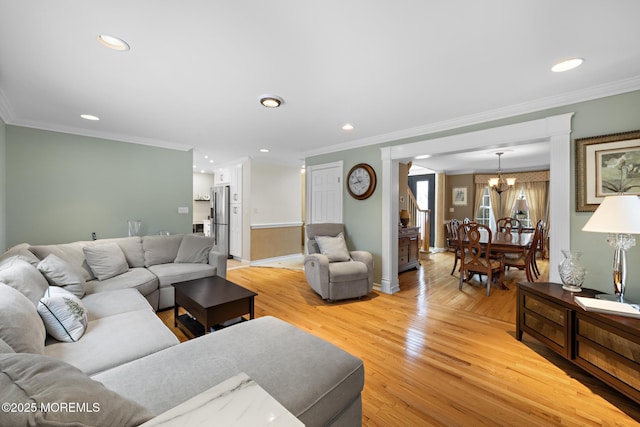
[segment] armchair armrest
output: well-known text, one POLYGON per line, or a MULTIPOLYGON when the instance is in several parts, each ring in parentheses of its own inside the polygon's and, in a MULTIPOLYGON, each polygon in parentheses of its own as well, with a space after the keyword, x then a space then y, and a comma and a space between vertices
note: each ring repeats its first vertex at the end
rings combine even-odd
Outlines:
POLYGON ((227 266, 227 255, 219 252, 211 251, 209 253, 209 259, 208 264, 216 267, 216 275, 223 278, 226 278, 227 266))
POLYGON ((320 254, 310 254, 305 257, 304 262, 304 270, 307 281, 312 288, 324 299, 328 298, 329 292, 329 260, 327 256, 320 254))
POLYGON ((374 265, 372 253, 365 251, 351 251, 350 254, 351 258, 355 261, 358 261, 363 263, 367 266, 368 274, 369 292, 371 292, 373 288, 373 269, 374 265))

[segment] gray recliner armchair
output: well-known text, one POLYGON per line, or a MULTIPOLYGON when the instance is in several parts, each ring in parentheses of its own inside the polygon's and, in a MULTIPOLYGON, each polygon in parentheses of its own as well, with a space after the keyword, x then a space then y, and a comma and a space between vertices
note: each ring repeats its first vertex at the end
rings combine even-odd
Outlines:
POLYGON ((373 256, 367 251, 348 251, 344 237, 344 224, 331 223, 307 224, 305 228, 307 254, 304 261, 304 269, 306 278, 311 288, 325 300, 330 301, 362 297, 371 292, 373 287, 373 256))

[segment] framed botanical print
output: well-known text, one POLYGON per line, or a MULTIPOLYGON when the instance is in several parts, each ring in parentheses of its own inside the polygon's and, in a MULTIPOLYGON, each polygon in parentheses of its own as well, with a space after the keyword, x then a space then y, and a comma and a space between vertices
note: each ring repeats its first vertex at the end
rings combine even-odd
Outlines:
POLYGON ((454 187, 452 191, 452 204, 455 206, 467 206, 467 187, 454 187))
POLYGON ((631 194, 640 195, 640 131, 632 131, 623 133, 576 139, 576 211, 581 212, 595 211, 597 207, 606 196, 620 194, 631 194))

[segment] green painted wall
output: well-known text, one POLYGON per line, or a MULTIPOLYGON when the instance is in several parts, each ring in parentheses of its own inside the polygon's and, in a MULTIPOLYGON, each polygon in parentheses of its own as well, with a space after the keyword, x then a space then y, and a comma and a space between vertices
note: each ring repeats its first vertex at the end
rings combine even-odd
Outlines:
POLYGON ((382 231, 381 227, 382 221, 382 197, 381 184, 382 162, 379 148, 375 146, 331 153, 306 159, 306 165, 316 165, 343 160, 343 182, 346 182, 346 176, 351 168, 358 163, 367 163, 374 168, 377 178, 377 186, 372 196, 364 200, 356 200, 349 195, 345 188, 343 192, 343 219, 347 236, 347 243, 350 250, 362 250, 371 252, 374 258, 374 282, 380 283, 382 275, 382 264, 381 251, 382 231))
POLYGON ((96 232, 99 238, 127 236, 127 219, 142 219, 142 234, 155 234, 162 230, 172 233, 189 233, 192 227, 192 152, 180 151, 8 125, 6 129, 6 159, 7 167, 6 204, 7 246, 25 242, 36 244, 59 243, 91 239, 91 233, 96 232), (189 215, 178 214, 178 206, 189 207, 189 215))
POLYGON ((6 228, 6 126, 2 119, 0 119, 0 254, 7 247, 6 228))
MULTIPOLYGON (((341 160, 345 162, 345 174, 354 163, 365 162, 369 163, 376 169, 376 173, 381 173, 380 147, 396 145, 436 138, 543 118, 549 116, 571 112, 575 113, 572 122, 571 164, 567 165, 571 172, 572 203, 571 220, 571 250, 581 250, 584 254, 582 258, 588 270, 585 286, 608 292, 612 292, 611 277, 613 250, 605 242, 605 236, 597 233, 589 233, 580 231, 592 213, 575 213, 575 139, 640 129, 640 90, 628 93, 584 102, 456 129, 387 142, 379 145, 315 156, 306 159, 306 165, 314 165, 341 160)), ((364 202, 355 201, 344 191, 344 220, 351 239, 363 249, 372 251, 376 260, 376 264, 380 266, 381 242, 381 191, 379 187, 372 197, 364 202)), ((628 285, 627 296, 640 302, 640 241, 638 245, 628 252, 628 285)), ((375 282, 380 283, 382 269, 376 268, 375 282)))

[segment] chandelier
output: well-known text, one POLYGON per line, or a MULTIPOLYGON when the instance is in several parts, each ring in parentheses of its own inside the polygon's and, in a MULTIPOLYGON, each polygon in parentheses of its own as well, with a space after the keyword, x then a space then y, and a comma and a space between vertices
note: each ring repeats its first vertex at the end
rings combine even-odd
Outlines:
POLYGON ((515 185, 516 178, 503 178, 501 174, 501 155, 505 153, 501 152, 497 152, 498 160, 498 170, 497 168, 498 177, 490 178, 488 181, 489 188, 494 190, 499 194, 509 189, 515 185))

